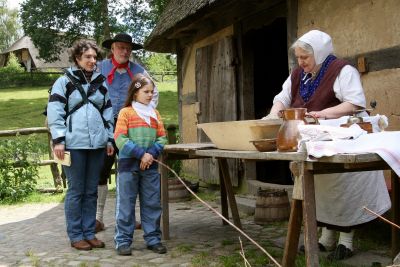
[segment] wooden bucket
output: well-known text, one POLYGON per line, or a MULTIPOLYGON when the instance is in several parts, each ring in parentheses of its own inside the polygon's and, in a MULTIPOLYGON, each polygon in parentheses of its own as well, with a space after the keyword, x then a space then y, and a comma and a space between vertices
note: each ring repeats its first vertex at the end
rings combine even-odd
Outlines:
POLYGON ((190 196, 190 194, 188 190, 185 187, 177 178, 169 178, 168 181, 168 188, 169 202, 176 202, 189 200, 190 196))
POLYGON ((270 222, 283 221, 289 219, 290 210, 290 206, 288 196, 286 190, 263 190, 259 189, 256 200, 256 206, 255 211, 254 220, 256 224, 266 224, 270 222))

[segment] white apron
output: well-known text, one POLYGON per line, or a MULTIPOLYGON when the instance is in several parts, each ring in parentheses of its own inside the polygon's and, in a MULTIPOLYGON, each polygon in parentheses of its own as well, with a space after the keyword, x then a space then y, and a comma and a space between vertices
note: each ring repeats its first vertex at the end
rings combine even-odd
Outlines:
POLYGON ((341 173, 339 174, 325 174, 315 175, 314 179, 315 183, 316 211, 317 220, 324 223, 340 226, 351 226, 369 222, 377 217, 363 209, 364 206, 380 215, 384 213, 391 207, 391 203, 383 175, 383 171, 369 171, 367 172, 341 173))

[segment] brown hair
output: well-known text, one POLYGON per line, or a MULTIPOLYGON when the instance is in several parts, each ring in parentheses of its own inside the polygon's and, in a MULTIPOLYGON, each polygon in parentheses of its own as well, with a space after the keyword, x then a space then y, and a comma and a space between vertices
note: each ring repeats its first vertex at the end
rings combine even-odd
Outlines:
POLYGON ((92 49, 96 52, 97 56, 97 59, 101 59, 101 53, 100 49, 94 41, 83 39, 80 40, 77 40, 73 45, 68 51, 69 53, 69 59, 72 63, 73 61, 76 66, 78 66, 77 58, 81 58, 82 54, 88 50, 88 49, 92 49))
POLYGON ((151 84, 153 87, 154 89, 155 85, 153 81, 149 76, 142 73, 138 73, 140 74, 136 74, 132 80, 132 81, 129 86, 128 91, 127 99, 126 100, 124 106, 125 107, 131 106, 132 101, 135 100, 135 95, 143 86, 151 84))

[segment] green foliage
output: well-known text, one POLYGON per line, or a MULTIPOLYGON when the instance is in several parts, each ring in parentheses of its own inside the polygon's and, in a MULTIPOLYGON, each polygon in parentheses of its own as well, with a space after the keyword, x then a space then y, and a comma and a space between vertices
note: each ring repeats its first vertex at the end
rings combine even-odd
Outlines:
POLYGON ((17 57, 16 57, 14 53, 10 53, 9 56, 8 61, 5 67, 1 68, 0 69, 0 74, 19 73, 23 73, 24 71, 24 69, 20 64, 17 57))
POLYGON ((151 53, 148 57, 144 59, 144 62, 150 72, 161 72, 172 71, 176 72, 177 68, 176 59, 176 55, 157 53, 151 53))
POLYGON ((0 0, 0 52, 7 48, 16 40, 20 37, 20 28, 18 20, 18 10, 11 10, 7 8, 7 0, 0 0))
POLYGON ((78 39, 84 37, 91 36, 99 43, 108 38, 113 34, 124 31, 132 34, 135 42, 143 42, 146 35, 147 36, 154 25, 167 0, 154 0, 150 1, 142 0, 116 0, 112 1, 106 0, 95 1, 85 0, 61 1, 57 0, 26 0, 21 5, 21 18, 24 31, 32 40, 35 45, 39 50, 39 56, 47 61, 54 61, 58 59, 62 47, 70 47, 73 42, 78 39))
POLYGON ((36 180, 38 177, 38 166, 40 151, 38 148, 33 136, 29 138, 22 138, 17 136, 16 138, 0 139, 0 202, 16 202, 21 200, 35 190, 36 180))

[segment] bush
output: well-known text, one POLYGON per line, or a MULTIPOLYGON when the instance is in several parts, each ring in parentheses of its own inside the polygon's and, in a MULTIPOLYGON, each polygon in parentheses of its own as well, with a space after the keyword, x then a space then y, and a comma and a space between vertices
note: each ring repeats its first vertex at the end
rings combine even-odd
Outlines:
POLYGON ((16 138, 0 139, 0 201, 4 203, 13 203, 22 200, 32 192, 34 191, 37 182, 38 174, 39 160, 40 150, 34 140, 35 137, 22 138, 18 136, 16 138))
POLYGON ((0 73, 20 73, 24 72, 24 69, 20 64, 17 57, 13 54, 15 53, 10 53, 9 59, 5 67, 1 68, 0 69, 0 73))

